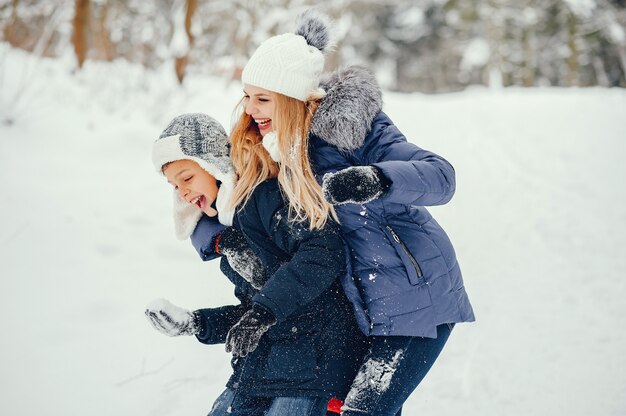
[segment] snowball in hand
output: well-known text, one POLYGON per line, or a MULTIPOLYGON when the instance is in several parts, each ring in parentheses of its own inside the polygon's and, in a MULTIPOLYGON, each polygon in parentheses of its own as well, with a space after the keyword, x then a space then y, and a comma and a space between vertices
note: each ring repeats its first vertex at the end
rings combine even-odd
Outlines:
POLYGON ((158 299, 151 302, 146 308, 145 313, 152 326, 160 332, 168 336, 192 335, 198 333, 199 327, 194 315, 191 311, 181 308, 164 299, 158 299))

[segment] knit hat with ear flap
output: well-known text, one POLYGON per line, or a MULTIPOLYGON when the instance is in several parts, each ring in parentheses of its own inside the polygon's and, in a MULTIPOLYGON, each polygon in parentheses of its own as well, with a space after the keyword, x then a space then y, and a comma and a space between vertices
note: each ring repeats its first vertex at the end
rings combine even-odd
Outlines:
MULTIPOLYGON (((162 173, 162 168, 165 164, 179 160, 192 160, 216 179, 221 182, 215 202, 219 221, 225 225, 232 225, 234 210, 229 207, 235 181, 235 173, 229 154, 228 134, 219 122, 205 114, 196 113, 194 114, 184 114, 174 118, 153 144, 152 153, 153 162, 156 170, 162 173)), ((176 190, 174 190, 174 219, 176 236, 181 240, 189 237, 195 228, 202 215, 201 209, 195 205, 189 203, 181 198, 176 190)))
POLYGON ((324 53, 330 49, 330 35, 328 18, 311 10, 298 17, 296 33, 288 33, 272 37, 261 44, 254 53, 244 68, 242 74, 242 83, 258 87, 285 95, 305 102, 319 87, 320 78, 324 65, 324 53))

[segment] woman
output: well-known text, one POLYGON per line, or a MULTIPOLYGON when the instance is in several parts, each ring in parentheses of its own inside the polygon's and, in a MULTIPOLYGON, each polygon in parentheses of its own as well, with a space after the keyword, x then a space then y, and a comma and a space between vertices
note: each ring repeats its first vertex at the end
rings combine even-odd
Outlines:
MULTIPOLYGON (((242 72, 244 88, 243 112, 231 135, 233 161, 245 170, 252 184, 261 167, 254 163, 244 164, 248 154, 266 151, 282 166, 278 178, 289 205, 290 219, 308 218, 312 226, 319 223, 329 211, 325 202, 333 203, 344 237, 349 247, 352 272, 341 280, 344 290, 352 304, 359 327, 369 340, 369 350, 346 398, 342 414, 346 416, 366 415, 385 416, 400 415, 403 403, 422 380, 441 352, 455 323, 473 321, 474 317, 451 241, 424 206, 446 204, 455 191, 455 171, 445 159, 408 142, 381 109, 380 92, 372 76, 362 69, 350 68, 322 81, 320 77, 329 38, 328 26, 320 16, 308 13, 301 18, 296 34, 283 34, 269 39, 259 46, 242 72)), ((211 256, 207 243, 215 233, 206 224, 197 228, 191 239, 202 256, 211 256)), ((246 199, 241 187, 234 197, 239 201, 246 199)))

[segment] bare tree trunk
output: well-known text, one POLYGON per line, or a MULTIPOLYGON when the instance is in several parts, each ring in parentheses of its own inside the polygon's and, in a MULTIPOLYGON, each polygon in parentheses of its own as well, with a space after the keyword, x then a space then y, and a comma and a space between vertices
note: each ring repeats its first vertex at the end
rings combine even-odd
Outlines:
POLYGON ((194 37, 191 30, 192 20, 194 14, 197 7, 197 0, 187 0, 187 9, 185 19, 185 30, 187 34, 189 40, 190 48, 194 42, 194 37))
MULTIPOLYGON (((626 80, 626 47, 621 45, 618 48, 619 61, 621 63, 623 79, 626 80)), ((626 81, 619 86, 623 87, 626 87, 626 81)))
MULTIPOLYGON (((486 33, 491 53, 488 62, 484 70, 486 72, 488 81, 487 86, 494 88, 499 88, 505 85, 503 81, 506 75, 503 71, 503 61, 501 49, 504 36, 502 27, 501 27, 492 16, 486 23, 486 33)), ((498 1, 490 0, 488 4, 492 14, 499 6, 498 1)))
POLYGON ((233 28, 233 37, 234 55, 235 59, 230 78, 231 81, 241 79, 241 75, 246 61, 247 62, 248 57, 247 52, 249 39, 249 35, 241 33, 237 28, 233 28))
POLYGON ((175 70, 177 78, 180 84, 183 82, 187 65, 188 65, 188 55, 184 55, 186 56, 177 56, 175 59, 175 70))
POLYGON ((599 57, 594 57, 592 62, 595 74, 596 82, 599 85, 603 87, 609 87, 610 83, 607 74, 604 64, 603 60, 599 57))
POLYGON ((77 59, 79 68, 81 68, 86 58, 88 49, 88 43, 87 38, 90 14, 89 7, 89 0, 76 0, 75 5, 75 13, 73 21, 73 28, 72 41, 77 59))
POLYGON ((107 27, 107 21, 110 5, 109 1, 105 1, 103 5, 102 4, 102 9, 98 17, 97 40, 97 48, 98 48, 100 57, 108 61, 112 61, 115 57, 115 52, 113 44, 110 38, 110 33, 107 27))
POLYGON ((534 42, 534 29, 532 26, 529 28, 525 28, 523 36, 524 48, 525 60, 524 58, 523 81, 523 85, 526 87, 530 87, 534 86, 535 82, 536 64, 536 60, 534 42))
POLYGON ((248 51, 251 41, 250 33, 253 33, 257 25, 257 18, 253 8, 254 4, 246 4, 241 5, 242 13, 246 14, 247 21, 243 22, 244 25, 248 25, 248 30, 242 30, 238 27, 231 28, 231 37, 230 41, 233 46, 233 61, 234 63, 231 72, 229 82, 241 79, 241 75, 246 62, 249 58, 248 51))
POLYGON ((12 0, 12 5, 11 16, 9 22, 5 25, 3 29, 4 39, 10 44, 15 47, 19 42, 16 38, 16 26, 18 21, 17 14, 18 0, 12 0))
POLYGON ((567 18, 568 32, 568 45, 570 52, 569 56, 567 60, 568 74, 568 84, 571 86, 579 86, 578 73, 578 51, 576 43, 577 27, 577 19, 574 13, 570 11, 567 18))
POLYGON ((194 43, 194 37, 191 30, 192 20, 194 14, 197 7, 197 0, 187 0, 186 3, 185 25, 185 31, 187 35, 188 39, 188 43, 189 47, 185 55, 176 57, 175 62, 175 69, 177 77, 180 83, 182 83, 184 78, 187 66, 189 62, 189 56, 194 43))

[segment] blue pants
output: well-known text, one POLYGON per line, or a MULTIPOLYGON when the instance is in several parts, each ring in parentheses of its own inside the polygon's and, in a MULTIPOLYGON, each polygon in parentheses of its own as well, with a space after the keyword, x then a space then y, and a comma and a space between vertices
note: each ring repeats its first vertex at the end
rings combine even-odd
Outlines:
POLYGON ((251 397, 240 394, 235 394, 235 391, 227 388, 218 398, 215 402, 208 416, 292 416, 296 415, 301 416, 325 416, 328 402, 328 398, 310 397, 251 397))
POLYGON ((400 416, 403 404, 429 371, 447 341, 454 324, 442 324, 437 327, 437 339, 417 337, 391 336, 370 336, 370 348, 345 400, 342 416, 400 416))

